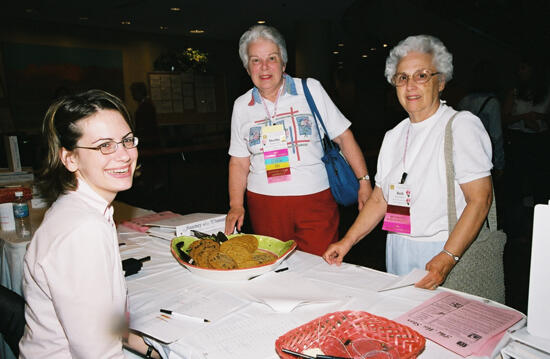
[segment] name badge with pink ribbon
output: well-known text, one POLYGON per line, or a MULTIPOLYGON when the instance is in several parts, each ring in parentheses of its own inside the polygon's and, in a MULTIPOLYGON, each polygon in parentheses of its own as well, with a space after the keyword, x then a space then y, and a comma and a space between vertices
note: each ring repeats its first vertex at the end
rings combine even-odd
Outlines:
POLYGON ((382 229, 387 231, 406 234, 410 234, 411 232, 410 212, 411 196, 411 191, 409 186, 404 184, 389 184, 389 192, 387 210, 385 215, 382 229))
POLYGON ((267 126, 262 128, 262 137, 263 153, 268 183, 275 183, 289 181, 291 180, 291 175, 288 149, 285 131, 283 125, 275 125, 273 126, 267 126))

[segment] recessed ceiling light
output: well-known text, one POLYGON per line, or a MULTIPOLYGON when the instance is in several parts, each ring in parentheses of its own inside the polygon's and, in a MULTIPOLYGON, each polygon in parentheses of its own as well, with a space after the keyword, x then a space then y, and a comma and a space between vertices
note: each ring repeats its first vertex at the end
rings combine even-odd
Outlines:
POLYGON ((131 21, 127 20, 122 20, 121 23, 123 25, 130 25, 131 23, 131 21))
POLYGON ((340 47, 344 47, 344 43, 338 43, 338 45, 336 46, 340 47))
POLYGON ((332 53, 335 55, 339 54, 339 51, 333 51, 332 53))
POLYGON ((388 47, 388 44, 384 43, 383 46, 384 48, 388 47))
POLYGON ((372 51, 375 51, 376 49, 377 48, 373 47, 369 49, 372 51))
POLYGON ((181 11, 181 8, 177 7, 172 7, 171 6, 170 11, 174 11, 175 12, 181 11))
POLYGON ((264 20, 258 20, 257 23, 260 24, 264 24, 267 22, 264 20))
POLYGON ((166 26, 160 26, 160 29, 162 30, 166 30, 169 28, 166 26))
POLYGON ((338 63, 339 65, 343 65, 345 63, 343 61, 339 61, 338 63))
POLYGON ((367 58, 369 56, 367 54, 363 54, 362 56, 363 58, 367 58))
POLYGON ((204 30, 200 29, 193 29, 189 31, 190 33, 195 34, 201 34, 205 32, 204 30))

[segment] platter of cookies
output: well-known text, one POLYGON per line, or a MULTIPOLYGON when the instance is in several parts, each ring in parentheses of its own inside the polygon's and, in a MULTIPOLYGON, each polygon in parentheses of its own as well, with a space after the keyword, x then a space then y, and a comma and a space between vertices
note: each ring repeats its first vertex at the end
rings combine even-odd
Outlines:
POLYGON ((248 234, 233 234, 221 239, 217 236, 200 238, 189 236, 183 236, 174 238, 171 243, 171 252, 178 262, 187 268, 190 272, 210 279, 221 280, 245 280, 253 276, 257 276, 275 269, 296 247, 296 243, 292 241, 285 242, 272 237, 248 234))

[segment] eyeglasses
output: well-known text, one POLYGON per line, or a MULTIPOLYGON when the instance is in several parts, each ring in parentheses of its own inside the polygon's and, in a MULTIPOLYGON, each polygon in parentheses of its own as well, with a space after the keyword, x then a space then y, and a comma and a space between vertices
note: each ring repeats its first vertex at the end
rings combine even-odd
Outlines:
POLYGON ((423 84, 428 82, 433 76, 441 74, 440 72, 433 72, 427 69, 423 69, 415 72, 412 76, 402 72, 400 73, 396 73, 392 78, 392 83, 394 86, 399 87, 407 84, 409 79, 412 77, 412 80, 417 84, 423 84))
POLYGON ((102 154, 106 155, 111 154, 117 151, 119 143, 121 144, 127 149, 131 149, 137 147, 139 142, 138 137, 128 137, 123 139, 119 142, 113 141, 108 141, 101 144, 99 146, 93 147, 76 146, 75 148, 89 149, 94 150, 99 150, 102 154))

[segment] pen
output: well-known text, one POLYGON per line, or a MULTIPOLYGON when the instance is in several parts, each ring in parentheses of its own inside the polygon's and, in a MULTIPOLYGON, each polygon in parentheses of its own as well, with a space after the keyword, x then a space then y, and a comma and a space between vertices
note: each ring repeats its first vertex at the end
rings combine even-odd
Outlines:
POLYGON ((137 260, 142 263, 147 261, 151 260, 151 257, 149 256, 145 256, 147 257, 144 257, 137 260))
MULTIPOLYGON (((288 270, 289 268, 287 267, 283 267, 285 268, 281 268, 274 271, 276 273, 282 272, 288 270)), ((249 277, 248 280, 251 280, 260 276, 261 275, 254 275, 256 276, 249 277)))
POLYGON ((163 313, 173 316, 177 318, 190 319, 197 321, 204 322, 210 322, 210 320, 193 316, 165 309, 160 309, 160 312, 163 313))

